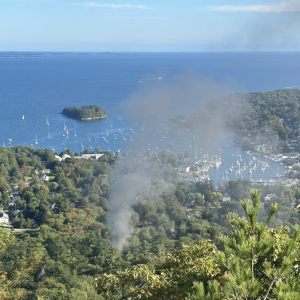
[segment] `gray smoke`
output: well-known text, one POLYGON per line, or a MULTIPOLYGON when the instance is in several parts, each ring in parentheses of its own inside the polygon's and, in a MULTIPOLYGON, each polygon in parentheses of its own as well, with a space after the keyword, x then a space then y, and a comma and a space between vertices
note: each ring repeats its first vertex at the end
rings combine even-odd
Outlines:
MULTIPOLYGON (((232 81, 216 83, 212 77, 205 77, 197 74, 190 70, 170 78, 167 83, 165 81, 163 77, 162 80, 148 80, 144 81, 139 90, 131 97, 126 102, 124 108, 129 116, 138 120, 159 122, 164 121, 179 114, 190 114, 196 112, 204 111, 208 103, 211 99, 220 97, 231 93, 233 87, 237 87, 236 83, 232 81)), ((153 77, 159 78, 159 74, 153 77)))
POLYGON ((237 37, 240 42, 247 44, 247 46, 252 47, 248 50, 256 50, 256 51, 264 49, 267 47, 270 50, 276 49, 277 50, 299 50, 300 48, 299 46, 300 40, 298 33, 299 28, 300 24, 300 13, 293 13, 287 14, 282 13, 280 14, 275 14, 265 18, 262 13, 259 17, 261 18, 255 18, 249 23, 242 27, 242 30, 238 33, 237 37))
POLYGON ((143 176, 139 176, 138 172, 133 174, 128 174, 124 175, 116 180, 113 185, 111 194, 110 199, 110 211, 108 217, 108 223, 111 228, 111 234, 114 238, 113 243, 114 246, 121 250, 124 243, 127 237, 132 233, 132 229, 130 225, 131 221, 132 213, 132 206, 136 203, 138 195, 145 189, 149 187, 150 183, 149 179, 143 176))
POLYGON ((138 91, 123 103, 122 112, 128 115, 136 124, 140 124, 140 128, 136 128, 134 140, 127 143, 128 152, 136 151, 134 155, 130 155, 119 159, 111 175, 113 183, 110 198, 110 208, 107 221, 113 237, 113 244, 121 251, 127 237, 133 233, 131 222, 133 211, 133 206, 140 200, 156 199, 172 190, 172 176, 147 163, 145 153, 149 150, 157 152, 165 150, 172 146, 177 153, 184 152, 182 148, 198 143, 202 148, 209 147, 214 143, 214 150, 219 151, 215 141, 224 135, 224 121, 211 122, 206 118, 199 116, 198 125, 193 131, 186 128, 175 130, 169 125, 169 119, 183 114, 187 115, 205 111, 209 101, 214 98, 230 94, 231 90, 226 83, 217 84, 210 78, 202 77, 190 72, 165 80, 156 76, 146 78, 138 91), (155 188, 152 184, 155 179, 155 188))
POLYGON ((220 51, 231 51, 235 50, 240 51, 299 51, 300 47, 300 37, 298 33, 300 24, 300 4, 299 0, 287 0, 279 1, 280 0, 262 4, 246 4, 242 3, 238 5, 231 5, 211 6, 205 7, 210 11, 224 12, 228 17, 233 16, 232 21, 236 20, 233 29, 227 34, 215 41, 216 45, 212 44, 208 46, 207 50, 216 48, 220 51))

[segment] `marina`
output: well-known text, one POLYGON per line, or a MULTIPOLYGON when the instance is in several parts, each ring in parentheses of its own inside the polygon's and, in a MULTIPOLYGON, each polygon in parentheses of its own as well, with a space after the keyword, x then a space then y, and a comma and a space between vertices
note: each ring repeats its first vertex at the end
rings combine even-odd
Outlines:
MULTIPOLYGON (((183 155, 187 152, 190 157, 182 168, 188 168, 188 172, 179 172, 186 173, 183 177, 195 177, 201 180, 213 179, 215 183, 241 179, 249 179, 258 182, 268 182, 272 179, 284 174, 286 170, 278 157, 272 158, 256 156, 251 153, 242 152, 239 146, 233 142, 234 138, 234 132, 228 132, 222 136, 210 136, 209 140, 203 132, 186 128, 170 128, 164 124, 154 124, 148 123, 142 124, 138 123, 134 124, 123 115, 111 115, 104 120, 92 122, 82 122, 71 120, 59 115, 54 118, 47 117, 47 122, 39 125, 39 134, 31 138, 32 134, 30 133, 26 143, 25 134, 21 140, 9 139, 9 146, 21 145, 26 146, 32 145, 36 148, 47 148, 58 153, 68 148, 75 153, 79 153, 86 149, 93 151, 96 148, 106 151, 126 153, 132 151, 146 152, 151 151, 157 152, 168 150, 183 155), (32 138, 34 139, 34 143, 28 143, 32 138)), ((23 132, 26 132, 26 119, 19 118, 23 125, 23 132)))

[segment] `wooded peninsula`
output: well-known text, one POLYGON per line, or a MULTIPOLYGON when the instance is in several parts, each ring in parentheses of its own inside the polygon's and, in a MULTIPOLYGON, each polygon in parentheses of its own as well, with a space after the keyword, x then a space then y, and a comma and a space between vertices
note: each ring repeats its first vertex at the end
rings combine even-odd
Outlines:
POLYGON ((211 100, 208 105, 208 111, 196 113, 190 116, 180 115, 170 120, 173 126, 186 126, 194 128, 200 128, 204 124, 209 127, 214 127, 216 123, 220 126, 225 126, 235 131, 236 135, 235 141, 242 145, 244 150, 249 150, 254 149, 256 145, 262 145, 268 143, 273 145, 273 152, 285 153, 292 152, 300 152, 300 89, 281 89, 279 90, 265 92, 237 93, 211 100))
POLYGON ((106 117, 106 113, 104 109, 103 108, 96 105, 84 105, 86 106, 76 107, 68 107, 63 109, 62 114, 70 118, 71 118, 83 121, 87 121, 105 118, 106 117))

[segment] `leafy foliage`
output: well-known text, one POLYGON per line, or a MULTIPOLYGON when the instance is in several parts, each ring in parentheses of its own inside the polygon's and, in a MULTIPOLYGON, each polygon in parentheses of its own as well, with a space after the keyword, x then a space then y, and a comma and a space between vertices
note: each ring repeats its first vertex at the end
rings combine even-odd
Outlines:
MULTIPOLYGON (((246 215, 238 200, 248 197, 253 186, 249 181, 230 182, 216 191, 213 181, 199 182, 181 182, 175 169, 182 162, 183 157, 175 155, 171 152, 156 153, 150 152, 145 156, 135 153, 129 154, 145 162, 148 174, 161 174, 152 181, 150 194, 140 194, 137 202, 132 206, 133 216, 131 222, 134 231, 128 237, 121 253, 110 244, 112 239, 106 220, 109 204, 110 185, 115 179, 115 174, 110 172, 119 161, 111 152, 104 152, 100 160, 75 160, 72 151, 63 151, 72 157, 64 162, 57 161, 52 150, 19 147, 0 148, 0 200, 14 227, 14 231, 0 230, 0 288, 2 292, 0 299, 103 299, 106 294, 112 299, 118 295, 140 297, 142 290, 147 288, 150 293, 156 293, 158 299, 164 294, 172 296, 172 290, 179 299, 196 295, 202 291, 206 297, 221 294, 226 274, 233 269, 241 269, 244 273, 230 280, 243 284, 249 280, 249 261, 235 261, 228 256, 224 258, 220 236, 234 238, 230 234, 232 220, 236 220, 236 229, 241 230, 238 226, 241 217, 226 218, 228 212, 235 212, 240 216, 246 215), (45 168, 50 169, 51 181, 39 180, 39 174, 44 174, 45 168), (223 203, 221 193, 229 193, 233 200, 229 203, 223 203), (11 193, 18 194, 20 198, 11 206, 11 193), (105 281, 97 283, 98 287, 94 285, 94 277, 100 277, 105 281), (152 285, 148 285, 147 276, 154 275, 152 285), (163 188, 167 180, 170 185, 167 193, 163 188), (96 292, 101 288, 105 288, 102 296, 96 292), (133 285, 126 283, 126 278, 130 280, 133 285), (117 292, 111 291, 114 285, 117 292), (116 282, 120 277, 120 284, 116 282)), ((261 194, 276 193, 278 205, 278 214, 270 221, 269 226, 291 226, 299 223, 299 213, 291 208, 291 202, 300 201, 300 193, 297 187, 292 190, 280 186, 264 187, 261 194)), ((280 257, 279 265, 285 256, 290 256, 287 244, 292 240, 288 227, 270 230, 266 226, 263 241, 273 241, 273 245, 266 254, 280 257)), ((275 276, 281 279, 273 283, 271 293, 283 294, 290 290, 289 285, 296 284, 294 278, 280 286, 282 279, 280 270, 277 276, 267 273, 267 264, 265 269, 255 269, 258 278, 266 278, 266 282, 275 276)), ((261 203, 256 218, 260 220, 267 219, 269 209, 274 204, 261 203)), ((121 173, 133 172, 137 166, 131 165, 121 173)), ((245 206, 251 215, 251 202, 245 202, 245 206)), ((229 244, 227 248, 229 255, 235 255, 229 244)), ((258 255, 258 262, 264 265, 263 256, 258 255)), ((245 232, 244 236, 246 246, 248 236, 245 232)), ((150 294, 144 293, 145 297, 151 298, 150 294)))
POLYGON ((232 234, 228 236, 223 235, 220 239, 223 247, 221 252, 208 240, 203 240, 197 245, 191 247, 185 246, 183 250, 176 251, 157 263, 151 268, 146 265, 138 266, 113 275, 104 274, 96 280, 96 285, 100 294, 109 299, 188 299, 192 300, 201 299, 210 300, 233 299, 296 299, 300 297, 299 261, 299 244, 300 232, 297 226, 291 235, 288 228, 270 229, 267 226, 274 217, 278 209, 276 204, 271 205, 268 217, 264 223, 258 223, 257 218, 260 205, 260 191, 252 191, 251 201, 247 199, 241 202, 246 218, 240 217, 234 214, 229 214, 229 220, 233 228, 232 234))

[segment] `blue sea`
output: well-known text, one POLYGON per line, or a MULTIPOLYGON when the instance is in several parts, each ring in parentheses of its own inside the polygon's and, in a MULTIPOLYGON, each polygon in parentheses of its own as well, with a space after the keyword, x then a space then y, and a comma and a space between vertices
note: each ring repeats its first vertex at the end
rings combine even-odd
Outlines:
MULTIPOLYGON (((116 151, 120 148, 124 153, 134 141, 141 138, 143 124, 132 119, 119 108, 137 91, 146 80, 159 84, 167 84, 175 75, 184 73, 188 70, 221 84, 228 83, 232 92, 244 92, 267 91, 285 88, 296 88, 300 86, 300 53, 295 52, 277 53, 19 53, 0 53, 0 146, 32 145, 36 148, 49 148, 58 153, 67 148, 79 153, 82 149, 93 149, 98 146, 102 150, 116 151), (95 104, 103 107, 107 112, 107 118, 101 121, 85 122, 70 119, 60 114, 64 107, 88 105, 95 104)), ((247 164, 251 158, 242 153, 238 146, 232 142, 233 134, 229 132, 215 149, 222 149, 223 164, 219 169, 210 171, 210 177, 216 181, 220 180, 236 160, 236 155, 241 154, 247 164)), ((165 143, 150 142, 140 151, 149 149, 160 151, 167 149, 180 153, 184 152, 184 148, 174 144, 174 140, 167 138, 165 143)), ((284 171, 283 166, 269 161, 270 168, 263 173, 252 174, 252 178, 266 180, 284 171)), ((228 179, 236 179, 234 174, 228 179)), ((244 174, 246 179, 249 175, 244 174)))

